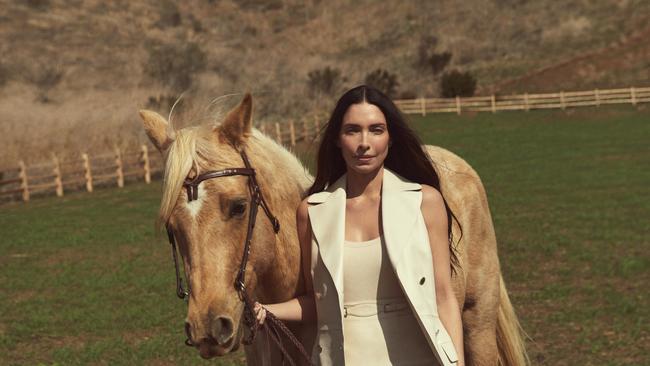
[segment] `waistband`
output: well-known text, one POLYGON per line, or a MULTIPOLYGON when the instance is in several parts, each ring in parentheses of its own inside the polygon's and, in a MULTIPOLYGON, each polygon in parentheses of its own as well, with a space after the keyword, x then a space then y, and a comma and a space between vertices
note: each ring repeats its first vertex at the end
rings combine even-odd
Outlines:
POLYGON ((409 310, 408 302, 400 299, 398 300, 383 300, 363 302, 353 303, 348 303, 343 305, 343 313, 344 317, 368 317, 377 315, 381 313, 389 313, 409 310))

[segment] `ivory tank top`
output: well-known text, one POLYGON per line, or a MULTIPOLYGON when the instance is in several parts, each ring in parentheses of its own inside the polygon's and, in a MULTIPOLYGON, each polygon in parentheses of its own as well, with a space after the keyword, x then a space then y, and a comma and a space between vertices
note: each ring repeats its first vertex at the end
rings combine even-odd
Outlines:
POLYGON ((366 365, 414 365, 439 365, 405 297, 388 257, 383 234, 368 241, 351 241, 345 240, 343 254, 344 286, 344 312, 343 325, 345 366, 366 365))

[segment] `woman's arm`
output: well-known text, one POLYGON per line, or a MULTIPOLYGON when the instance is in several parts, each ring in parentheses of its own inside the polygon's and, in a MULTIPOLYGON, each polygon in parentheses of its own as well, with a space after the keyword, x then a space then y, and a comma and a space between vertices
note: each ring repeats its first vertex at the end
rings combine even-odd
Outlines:
POLYGON ((281 320, 290 321, 304 321, 308 322, 315 321, 316 315, 311 274, 311 231, 308 213, 308 208, 307 197, 300 204, 296 212, 296 224, 301 253, 301 266, 303 278, 305 286, 305 294, 281 303, 262 305, 255 302, 255 310, 259 324, 263 324, 266 316, 265 308, 281 320))
POLYGON ((440 319, 452 340, 458 355, 458 366, 464 366, 464 358, 463 331, 460 308, 451 283, 450 252, 447 227, 448 223, 447 215, 442 195, 437 189, 427 185, 422 185, 422 204, 421 208, 428 232, 433 259, 434 276, 437 306, 440 319))

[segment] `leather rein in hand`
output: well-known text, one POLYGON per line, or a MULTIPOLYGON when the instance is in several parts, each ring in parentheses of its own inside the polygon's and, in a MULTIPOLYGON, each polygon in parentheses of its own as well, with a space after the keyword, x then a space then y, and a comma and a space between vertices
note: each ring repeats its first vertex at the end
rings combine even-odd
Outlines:
MULTIPOLYGON (((280 224, 278 220, 271 212, 265 200, 255 177, 255 170, 251 166, 245 151, 239 151, 246 168, 231 168, 203 173, 192 179, 185 178, 183 186, 187 191, 188 202, 198 199, 198 185, 205 180, 222 177, 240 175, 247 176, 250 196, 249 214, 246 237, 241 261, 234 285, 240 299, 244 304, 244 321, 250 332, 249 337, 244 339, 244 344, 250 345, 254 340, 259 327, 253 307, 253 303, 246 290, 245 283, 245 273, 250 251, 251 242, 256 221, 258 206, 261 206, 272 224, 275 235, 280 231, 280 224)), ((312 364, 310 358, 302 345, 285 325, 280 320, 267 310, 267 321, 263 328, 278 347, 290 365, 296 365, 282 344, 278 330, 282 331, 286 337, 290 339, 294 345, 298 349, 309 365, 312 364)), ((191 289, 188 280, 188 288, 184 289, 178 263, 176 241, 171 225, 167 222, 165 226, 172 249, 172 254, 176 277, 176 293, 179 298, 188 300, 191 289)), ((184 343, 189 346, 194 346, 189 338, 184 343)))

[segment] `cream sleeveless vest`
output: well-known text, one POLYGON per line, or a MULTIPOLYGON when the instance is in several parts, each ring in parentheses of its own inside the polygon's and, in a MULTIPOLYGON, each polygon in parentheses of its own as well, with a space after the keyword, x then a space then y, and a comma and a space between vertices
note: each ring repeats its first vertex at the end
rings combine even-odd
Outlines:
MULTIPOLYGON (((422 198, 421 185, 407 180, 384 167, 383 172, 381 206, 383 232, 388 256, 398 278, 401 287, 431 349, 443 366, 456 366, 457 356, 451 339, 439 318, 436 304, 433 262, 428 237, 428 233, 420 207, 422 198)), ((314 362, 323 366, 344 366, 343 333, 343 250, 345 231, 346 173, 324 191, 312 194, 308 199, 309 206, 308 211, 312 228, 311 267, 317 315, 317 341, 312 357, 314 362)))

